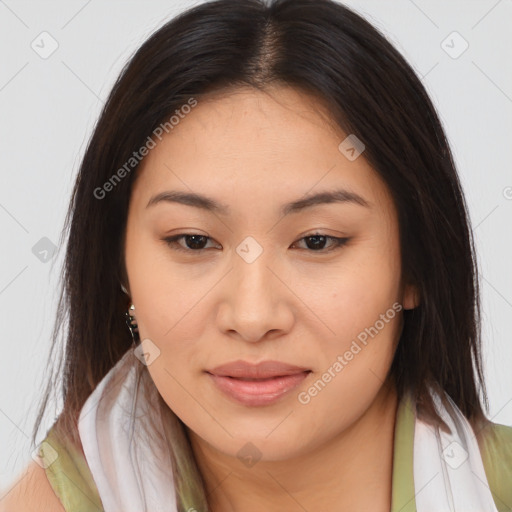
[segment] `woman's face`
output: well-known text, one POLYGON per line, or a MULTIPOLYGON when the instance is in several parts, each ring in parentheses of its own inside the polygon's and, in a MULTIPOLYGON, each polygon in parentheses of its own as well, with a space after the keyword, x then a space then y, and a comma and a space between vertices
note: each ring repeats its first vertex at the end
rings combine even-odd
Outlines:
POLYGON ((129 289, 143 342, 144 351, 150 354, 148 370, 163 399, 197 439, 226 455, 240 456, 239 450, 255 450, 263 460, 284 460, 313 449, 351 427, 367 410, 382 387, 391 364, 402 325, 402 310, 414 307, 414 291, 402 283, 397 216, 388 189, 362 156, 350 150, 350 140, 339 147, 347 136, 332 127, 313 98, 289 88, 275 88, 271 95, 247 89, 199 102, 167 133, 146 156, 132 191, 126 233, 125 258, 129 289), (252 364, 273 360, 299 369, 270 368, 273 374, 290 376, 249 382, 233 371, 216 372, 240 378, 213 376, 215 367, 240 360, 252 364), (147 205, 161 192, 196 194, 213 202, 159 200, 147 205), (305 200, 320 193, 339 191, 337 201, 305 200), (169 243, 166 238, 192 234, 169 243))

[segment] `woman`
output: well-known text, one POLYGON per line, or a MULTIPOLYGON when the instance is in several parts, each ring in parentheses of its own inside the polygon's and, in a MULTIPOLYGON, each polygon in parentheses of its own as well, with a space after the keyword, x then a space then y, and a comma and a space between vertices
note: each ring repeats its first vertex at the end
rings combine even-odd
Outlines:
MULTIPOLYGON (((512 428, 492 423, 485 416, 479 393, 486 399, 480 355, 479 294, 473 243, 465 202, 448 143, 432 103, 410 66, 378 31, 348 8, 328 0, 220 1, 199 5, 169 22, 148 39, 123 70, 101 114, 80 168, 67 219, 70 229, 59 321, 68 313, 69 328, 64 363, 64 409, 40 446, 45 479, 31 488, 47 492, 54 510, 93 511, 267 511, 282 510, 503 511, 512 508, 512 428)), ((14 495, 9 506, 28 507, 30 498, 14 495)))

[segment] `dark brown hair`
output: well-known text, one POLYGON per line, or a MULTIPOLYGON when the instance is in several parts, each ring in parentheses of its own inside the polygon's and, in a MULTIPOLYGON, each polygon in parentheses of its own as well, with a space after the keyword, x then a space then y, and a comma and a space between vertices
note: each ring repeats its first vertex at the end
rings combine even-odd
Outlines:
POLYGON ((390 372, 401 398, 408 390, 434 421, 436 417, 427 387, 446 391, 467 418, 475 424, 486 421, 480 399, 488 409, 481 362, 478 275, 468 213, 450 149, 438 115, 421 82, 407 62, 377 29, 344 5, 328 0, 221 0, 200 4, 171 20, 152 35, 131 58, 114 85, 89 142, 79 170, 64 227, 69 233, 62 287, 49 362, 55 363, 59 332, 65 333, 65 349, 59 356, 41 404, 33 435, 35 441, 55 378, 63 378, 61 390, 64 407, 57 421, 77 442, 76 422, 80 409, 97 384, 130 347, 132 342, 124 317, 128 302, 119 285, 126 282, 124 263, 124 238, 131 187, 137 174, 137 166, 101 200, 93 194, 139 149, 153 130, 193 97, 199 102, 207 93, 247 86, 262 90, 271 85, 285 85, 318 97, 329 109, 333 120, 346 134, 355 134, 365 145, 364 157, 389 187, 398 212, 404 281, 417 285, 421 304, 413 310, 404 311, 404 327, 390 372))

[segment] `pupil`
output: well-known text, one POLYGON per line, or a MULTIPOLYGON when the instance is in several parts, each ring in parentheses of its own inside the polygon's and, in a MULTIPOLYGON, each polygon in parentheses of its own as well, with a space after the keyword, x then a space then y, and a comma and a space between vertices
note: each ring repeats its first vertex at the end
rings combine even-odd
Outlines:
POLYGON ((204 248, 200 245, 204 245, 197 241, 197 239, 205 239, 206 237, 202 235, 189 235, 187 238, 187 245, 190 248, 196 249, 200 249, 204 248), (192 238, 192 242, 191 244, 189 243, 192 238))
POLYGON ((321 249, 325 243, 326 237, 324 236, 317 235, 315 236, 311 236, 306 238, 310 241, 312 240, 316 240, 318 242, 319 238, 320 240, 320 246, 322 247, 319 247, 318 243, 315 243, 314 242, 313 247, 309 247, 309 243, 308 246, 308 248, 318 249, 320 248, 321 249))

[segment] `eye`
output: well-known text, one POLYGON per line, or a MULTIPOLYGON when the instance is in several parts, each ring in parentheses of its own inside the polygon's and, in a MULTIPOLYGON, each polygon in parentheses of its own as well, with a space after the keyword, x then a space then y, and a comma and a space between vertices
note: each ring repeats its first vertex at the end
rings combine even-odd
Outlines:
POLYGON ((342 247, 349 241, 349 238, 345 238, 335 237, 319 233, 315 233, 302 238, 293 244, 292 247, 298 243, 302 241, 306 241, 306 245, 311 251, 309 252, 320 252, 327 253, 342 247), (330 248, 324 249, 327 241, 331 242, 330 248))
MULTIPOLYGON (((349 241, 349 238, 343 238, 326 235, 320 233, 316 233, 302 238, 293 244, 292 247, 305 240, 308 252, 318 252, 327 253, 342 247, 349 241), (330 248, 325 249, 326 244, 330 240, 330 248)), ((207 249, 206 244, 211 238, 204 235, 194 234, 179 234, 171 237, 167 237, 163 239, 173 250, 188 252, 200 252, 207 249), (183 239, 185 247, 181 242, 183 239)))
POLYGON ((182 234, 169 237, 163 239, 171 248, 178 251, 191 252, 199 252, 205 250, 205 242, 211 238, 204 235, 194 234, 182 234), (186 248, 178 242, 183 238, 186 244, 186 248))

